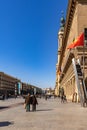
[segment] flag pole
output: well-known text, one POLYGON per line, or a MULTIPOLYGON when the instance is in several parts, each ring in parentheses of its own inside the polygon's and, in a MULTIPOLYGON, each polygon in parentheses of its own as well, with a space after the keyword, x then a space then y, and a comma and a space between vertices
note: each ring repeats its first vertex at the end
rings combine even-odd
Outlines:
POLYGON ((84 28, 84 40, 83 53, 83 75, 85 79, 85 48, 87 45, 87 28, 84 28))
POLYGON ((83 49, 83 80, 85 77, 85 60, 84 62, 85 58, 84 60, 85 51, 85 47, 84 49, 85 45, 85 28, 84 30, 84 35, 83 44, 84 42, 83 49))
POLYGON ((85 53, 85 49, 83 45, 83 78, 85 78, 85 64, 84 59, 85 61, 84 57, 85 53))

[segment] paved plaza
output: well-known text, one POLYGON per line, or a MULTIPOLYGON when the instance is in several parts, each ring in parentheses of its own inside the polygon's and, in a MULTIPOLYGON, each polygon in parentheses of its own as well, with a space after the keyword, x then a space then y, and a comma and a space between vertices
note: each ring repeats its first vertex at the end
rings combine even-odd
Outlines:
POLYGON ((13 104, 22 103, 20 104, 16 106, 11 107, 6 109, 0 109, 0 130, 87 130, 87 108, 83 108, 79 103, 70 103, 72 102, 65 103, 61 103, 60 99, 56 98, 55 99, 53 98, 46 100, 42 98, 40 100, 39 98, 37 99, 38 101, 37 111, 35 112, 29 111, 31 112, 26 112, 23 105, 24 99, 22 98, 19 98, 15 99, 10 99, 3 101, 0 100, 0 107, 5 107, 13 104))

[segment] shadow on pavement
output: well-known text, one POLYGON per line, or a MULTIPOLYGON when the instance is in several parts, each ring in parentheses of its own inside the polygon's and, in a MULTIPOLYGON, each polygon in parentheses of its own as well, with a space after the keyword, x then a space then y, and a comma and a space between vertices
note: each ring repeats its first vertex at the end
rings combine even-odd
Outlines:
POLYGON ((0 123, 0 127, 3 127, 8 126, 13 124, 13 122, 5 121, 1 122, 0 123))
POLYGON ((0 106, 0 109, 4 109, 9 108, 8 106, 0 106))
POLYGON ((38 111, 50 111, 54 109, 41 109, 39 110, 35 110, 38 111))

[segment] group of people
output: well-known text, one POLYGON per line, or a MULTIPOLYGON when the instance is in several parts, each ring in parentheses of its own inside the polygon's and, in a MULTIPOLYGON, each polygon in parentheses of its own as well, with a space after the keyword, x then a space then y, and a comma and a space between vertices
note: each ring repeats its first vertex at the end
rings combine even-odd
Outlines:
POLYGON ((38 105, 38 103, 35 95, 30 95, 28 92, 28 95, 25 99, 25 106, 26 112, 30 111, 30 105, 32 105, 32 111, 36 111, 36 105, 38 105))

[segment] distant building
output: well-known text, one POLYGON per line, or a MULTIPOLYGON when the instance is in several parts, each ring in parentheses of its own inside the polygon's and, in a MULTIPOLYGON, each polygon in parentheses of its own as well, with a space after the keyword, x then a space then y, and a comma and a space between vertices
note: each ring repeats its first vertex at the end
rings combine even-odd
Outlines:
POLYGON ((25 83, 18 79, 3 72, 0 72, 0 95, 5 95, 5 98, 19 95, 27 95, 28 93, 33 94, 42 94, 42 89, 36 86, 26 83, 25 83))
POLYGON ((84 32, 84 28, 87 28, 87 0, 70 0, 68 1, 68 5, 66 19, 65 21, 63 15, 61 19, 61 24, 60 29, 58 33, 58 60, 56 66, 56 77, 55 94, 58 95, 59 95, 59 88, 62 87, 64 88, 65 93, 67 97, 67 99, 72 100, 74 92, 75 93, 77 93, 76 98, 77 103, 79 100, 78 91, 76 82, 75 77, 75 75, 72 63, 72 58, 78 58, 80 59, 82 70, 84 68, 85 82, 87 87, 87 45, 85 45, 84 50, 84 56, 85 62, 84 60, 84 67, 83 65, 83 47, 81 46, 76 47, 72 49, 67 49, 67 46, 71 43, 83 32, 84 32))
POLYGON ((7 96, 8 94, 12 95, 19 94, 17 93, 18 91, 18 85, 17 87, 18 84, 16 83, 20 82, 20 80, 7 74, 3 72, 0 72, 0 94, 3 94, 7 96))
POLYGON ((45 94, 48 95, 54 95, 54 89, 50 88, 46 88, 45 90, 45 94))

